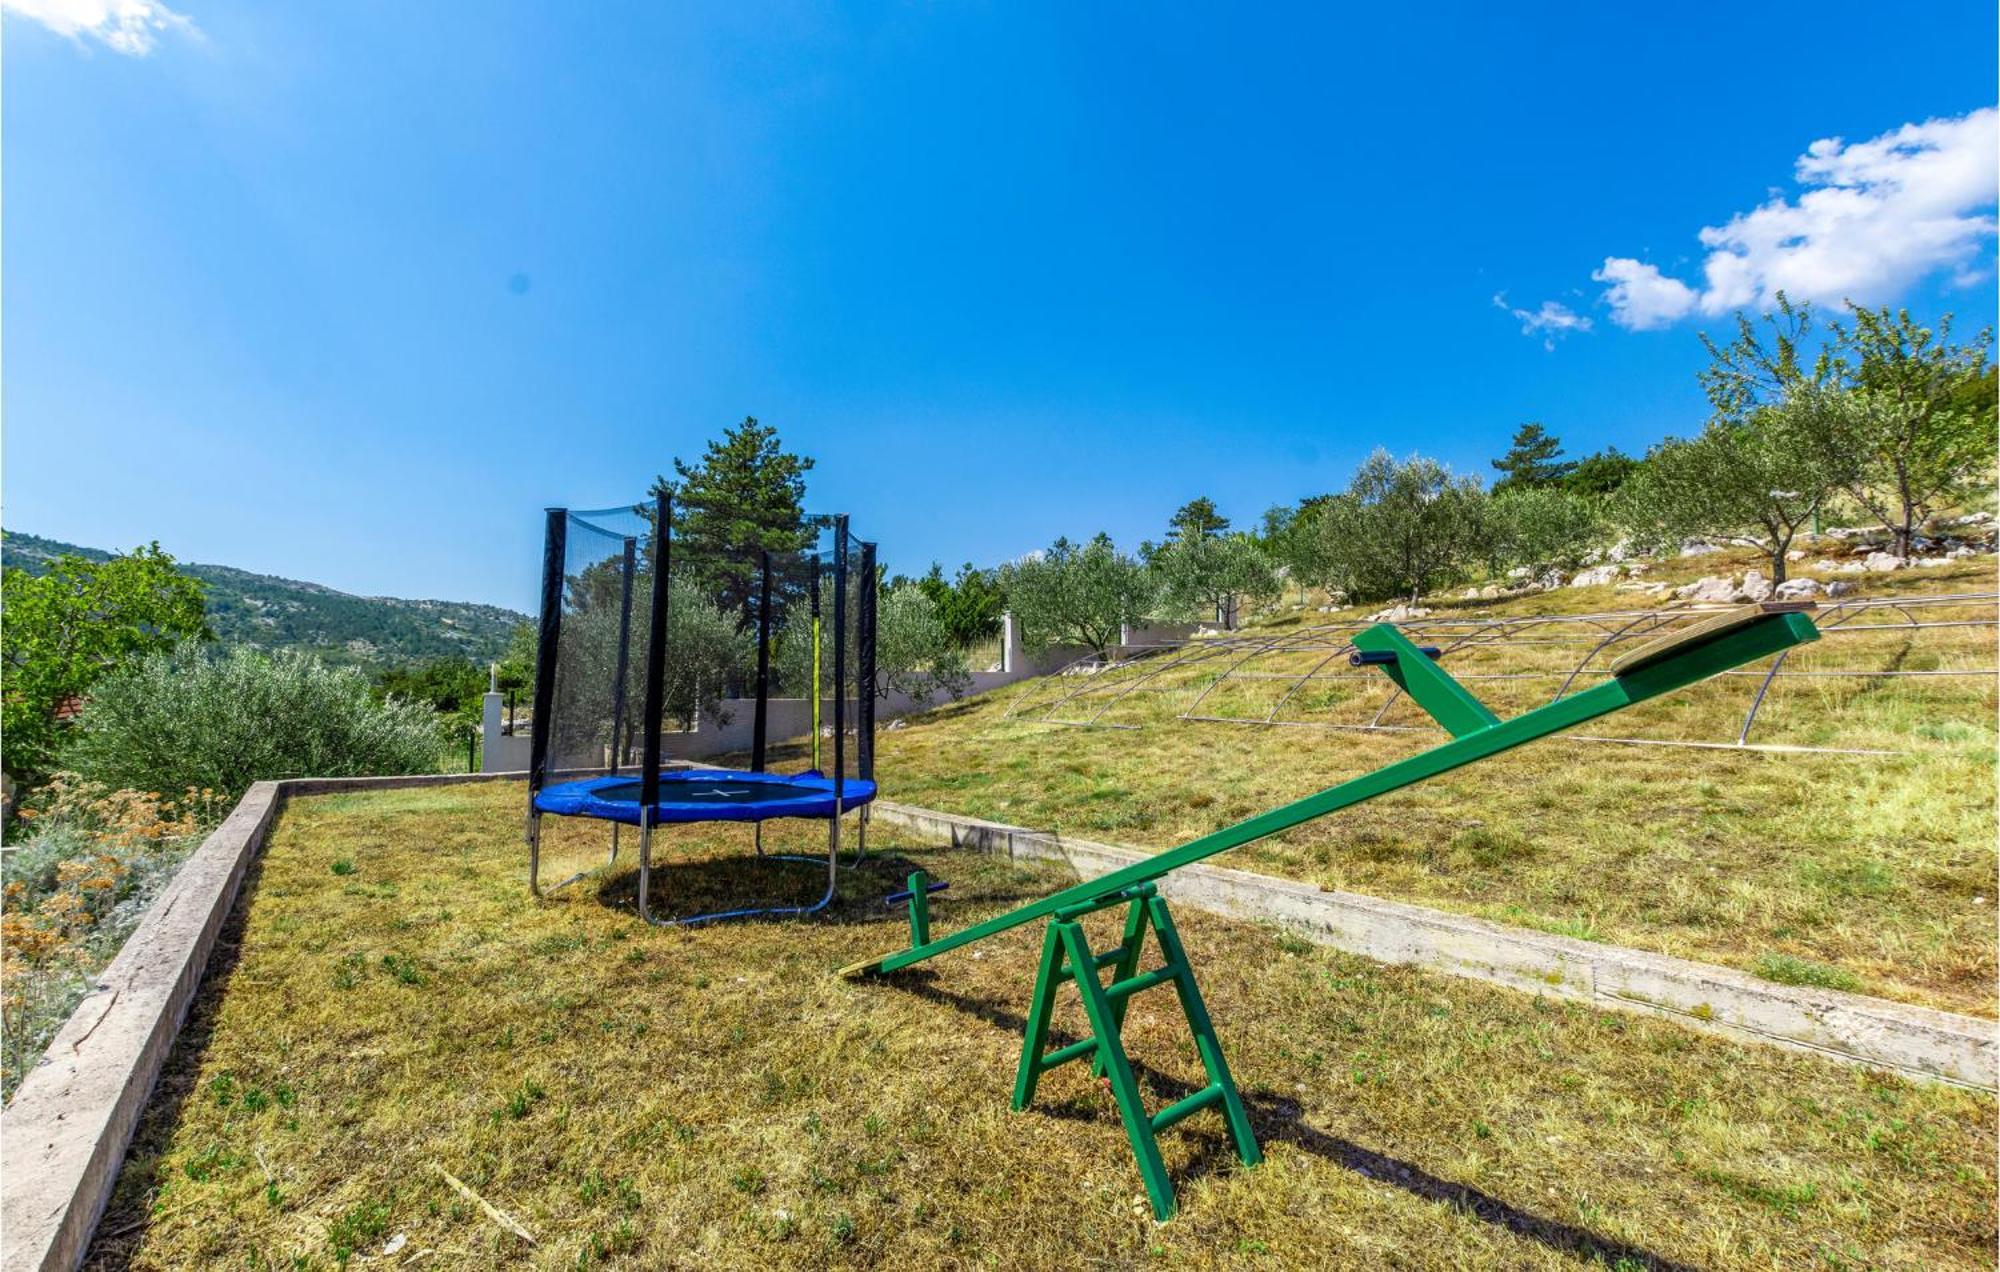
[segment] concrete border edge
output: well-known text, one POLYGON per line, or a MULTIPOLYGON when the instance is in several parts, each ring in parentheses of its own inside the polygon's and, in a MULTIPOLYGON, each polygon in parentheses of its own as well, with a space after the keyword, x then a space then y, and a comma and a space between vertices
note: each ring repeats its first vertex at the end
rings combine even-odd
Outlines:
MULTIPOLYGON (((1734 1039, 1812 1052, 1832 1059, 1986 1091, 2000 1090, 2000 1022, 1852 993, 1779 985, 1730 968, 1623 947, 1561 937, 1431 908, 1340 892, 1251 872, 1195 864, 1160 880, 1161 889, 1177 901, 1232 918, 1272 924, 1305 939, 1386 962, 1415 964, 1445 973, 1614 1009, 1658 1016, 1734 1039)), ((960 847, 1020 857, 1063 860, 1087 879, 1153 855, 1136 849, 878 800, 872 815, 882 822, 934 834, 960 847)))

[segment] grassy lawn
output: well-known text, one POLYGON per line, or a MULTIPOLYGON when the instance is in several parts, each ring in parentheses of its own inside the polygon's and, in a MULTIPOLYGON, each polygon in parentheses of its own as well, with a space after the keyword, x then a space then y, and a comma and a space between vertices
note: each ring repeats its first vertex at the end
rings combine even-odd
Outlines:
MULTIPOLYGON (((1251 1173, 1234 1168, 1217 1117, 1203 1113, 1162 1137, 1184 1213, 1155 1227, 1109 1100, 1076 1065, 1049 1074, 1034 1111, 1006 1111, 1039 934, 1028 927, 888 982, 846 983, 829 970, 901 943, 901 920, 878 900, 914 861, 953 883, 936 915, 949 928, 1064 884, 1064 876, 877 833, 878 864, 848 877, 838 907, 823 919, 656 932, 636 923, 630 870, 534 902, 526 894, 520 787, 500 784, 297 800, 284 811, 136 1140, 90 1260, 98 1267, 329 1267, 398 1244, 393 1266, 951 1266, 1704 1267, 1992 1267, 1995 1109, 1991 1099, 1341 955, 1189 911, 1180 923, 1268 1158, 1251 1173), (443 1182, 440 1166, 534 1234, 529 1247, 443 1182)), ((688 908, 807 878, 748 861, 741 827, 678 833, 658 904, 688 908)), ((1126 1037, 1154 1101, 1185 1094, 1200 1072, 1169 999, 1137 998, 1126 1037)), ((550 851, 557 871, 602 853, 603 826, 555 824, 550 851)), ((782 834, 802 850, 821 841, 803 825, 782 834)))
MULTIPOLYGON (((1236 851, 1223 864, 1741 968, 1784 982, 1825 985, 1987 1016, 1995 1015, 1994 681, 1989 677, 1880 678, 1814 675, 1776 682, 1752 741, 1907 751, 1891 756, 1788 754, 1601 744, 1551 739, 1236 851)), ((1215 659, 1115 696, 1148 668, 1032 682, 937 710, 881 737, 878 772, 891 799, 1160 850, 1383 765, 1441 740, 1435 732, 1374 733, 1180 720, 1200 693, 1203 714, 1365 723, 1387 702, 1386 678, 1338 666, 1339 679, 1314 679, 1280 703, 1293 678, 1326 660, 1325 651, 1276 650, 1240 667, 1257 675, 1210 688, 1227 660, 1215 659), (1085 718, 1104 707, 1100 728, 1075 728, 1044 720, 1085 718), (1081 693, 1055 712, 1047 708, 1072 688, 1081 693)), ((1991 626, 1830 636, 1797 652, 1787 666, 1801 672, 1992 669, 1995 659, 1991 626)), ((1730 676, 1596 722, 1587 730, 1608 735, 1734 741, 1759 679, 1730 676)), ((1547 700, 1589 644, 1505 647, 1453 655, 1450 666, 1505 716, 1547 700), (1527 670, 1541 679, 1477 680, 1527 670)), ((1501 604, 1439 606, 1437 616, 1577 613, 1643 606, 1608 586, 1546 593, 1501 604)), ((1994 589, 1991 556, 1948 567, 1868 577, 1870 594, 1907 597, 1994 589)), ((1646 577, 1673 581, 1755 565, 1750 556, 1718 554, 1662 564, 1646 577)), ((1273 637, 1329 619, 1292 613, 1259 629, 1273 637)), ((1387 722, 1418 725, 1424 717, 1405 702, 1391 706, 1387 722)), ((1990 603, 1927 618, 1991 618, 1990 603)))

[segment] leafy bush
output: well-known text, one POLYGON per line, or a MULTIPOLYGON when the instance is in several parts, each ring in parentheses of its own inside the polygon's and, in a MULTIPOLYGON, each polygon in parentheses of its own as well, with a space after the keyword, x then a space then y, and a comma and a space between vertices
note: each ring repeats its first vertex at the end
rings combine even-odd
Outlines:
POLYGON ((8 773, 33 781, 48 771, 68 730, 57 719, 64 705, 89 692, 100 678, 130 658, 169 647, 184 638, 207 636, 201 583, 177 571, 174 559, 155 544, 100 562, 65 551, 40 576, 10 564, 0 575, 7 621, 0 629, 0 754, 8 773))
POLYGON ((82 713, 67 758, 78 773, 108 786, 150 790, 210 788, 234 797, 256 780, 296 776, 339 776, 437 771, 443 747, 437 720, 428 706, 391 698, 377 702, 364 675, 355 669, 328 667, 310 656, 284 650, 271 656, 243 647, 212 657, 191 643, 131 662, 98 684, 82 713))
POLYGON ((921 704, 941 693, 957 699, 972 686, 964 650, 949 630, 936 603, 919 584, 908 584, 889 589, 881 598, 878 617, 877 660, 879 682, 883 692, 902 691, 921 704))
POLYGON ((1558 487, 1516 488, 1491 498, 1492 530, 1488 544, 1491 564, 1498 568, 1525 566, 1533 578, 1541 578, 1553 570, 1575 572, 1606 539, 1608 527, 1602 511, 1602 500, 1558 487))

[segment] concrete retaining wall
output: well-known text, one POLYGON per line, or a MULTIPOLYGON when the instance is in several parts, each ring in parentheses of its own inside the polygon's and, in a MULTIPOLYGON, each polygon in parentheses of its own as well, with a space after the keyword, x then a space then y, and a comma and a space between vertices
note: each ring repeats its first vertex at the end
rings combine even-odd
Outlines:
MULTIPOLYGON (((1913 1076, 1988 1090, 2000 1088, 2000 1023, 1843 992, 1780 985, 1728 968, 1511 927, 1465 916, 1220 867, 1197 865, 1178 870, 1158 883, 1164 895, 1211 913, 1272 924, 1313 941, 1388 962, 1416 964, 1442 972, 1613 1008, 1661 1016, 1741 1041, 1768 1043, 1913 1076)), ((878 821, 949 839, 953 845, 1014 856, 1063 860, 1086 880, 1150 857, 1143 851, 877 800, 872 813, 878 821)))

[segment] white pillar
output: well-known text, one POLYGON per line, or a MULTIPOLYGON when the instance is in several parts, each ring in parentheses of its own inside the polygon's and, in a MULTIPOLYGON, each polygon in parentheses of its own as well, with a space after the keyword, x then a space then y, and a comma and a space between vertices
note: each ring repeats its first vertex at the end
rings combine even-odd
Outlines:
POLYGON ((496 688, 483 695, 482 710, 482 772, 501 772, 502 753, 505 748, 502 741, 504 697, 496 688))

